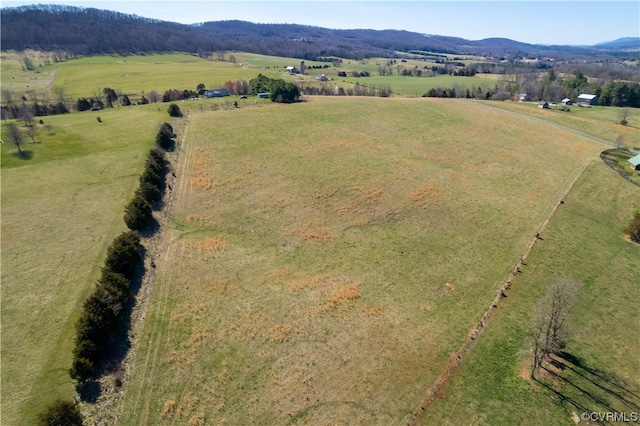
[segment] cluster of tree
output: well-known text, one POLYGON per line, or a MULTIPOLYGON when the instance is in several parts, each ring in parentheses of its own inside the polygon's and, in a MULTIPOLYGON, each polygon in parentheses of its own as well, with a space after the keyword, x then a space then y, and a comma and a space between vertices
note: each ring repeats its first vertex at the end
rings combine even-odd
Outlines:
POLYGON ((227 89, 230 94, 241 95, 245 95, 249 94, 249 83, 245 80, 239 79, 235 81, 228 81, 224 83, 223 87, 227 89))
MULTIPOLYGON (((351 76, 356 78, 363 77, 369 77, 370 73, 367 71, 359 71, 355 70, 351 72, 351 76)), ((345 71, 340 71, 336 74, 340 77, 347 77, 347 72, 345 71)))
POLYGON ((83 418, 77 404, 71 401, 57 400, 45 409, 39 416, 38 426, 83 426, 83 418))
POLYGON ((542 366, 543 361, 551 354, 556 354, 565 349, 569 332, 568 333, 567 321, 570 311, 580 288, 579 283, 568 279, 558 279, 551 283, 545 296, 538 302, 531 321, 528 327, 532 345, 533 358, 530 375, 533 379, 538 368, 542 366))
POLYGON ((79 382, 84 382, 96 374, 98 365, 112 350, 112 344, 123 327, 126 308, 131 299, 131 285, 134 275, 142 260, 142 248, 139 235, 134 231, 128 231, 122 233, 109 245, 101 276, 93 292, 84 302, 82 312, 76 324, 76 337, 72 365, 69 371, 71 378, 79 382))
MULTIPOLYGON (((139 186, 130 202, 125 206, 124 219, 125 223, 129 229, 140 231, 146 228, 152 220, 152 205, 161 199, 165 184, 166 170, 166 161, 164 155, 164 151, 156 148, 151 150, 145 163, 145 168, 139 179, 139 186)), ((166 142, 165 132, 172 132, 171 126, 166 123, 164 123, 158 133, 156 143, 160 146, 172 146, 174 141, 166 142)))
POLYGON ((605 106, 632 107, 640 108, 640 84, 636 83, 618 82, 611 82, 602 88, 599 94, 598 104, 605 106))
POLYGON ((300 96, 300 89, 295 84, 279 79, 272 79, 267 77, 262 74, 260 74, 253 79, 249 81, 249 92, 254 95, 260 93, 270 93, 270 98, 273 102, 284 103, 289 103, 298 101, 300 96))
POLYGON ((65 103, 64 94, 64 88, 58 86, 54 86, 51 91, 56 95, 56 99, 46 100, 42 100, 34 93, 29 93, 29 97, 22 95, 17 100, 13 93, 10 89, 3 88, 1 92, 2 96, 3 104, 0 108, 1 118, 5 120, 10 119, 22 119, 26 121, 30 121, 36 116, 43 116, 67 113, 69 112, 65 103))
POLYGON ((497 85, 490 87, 485 85, 484 87, 474 86, 470 88, 455 85, 450 88, 436 87, 431 89, 421 96, 426 97, 453 98, 471 98, 489 100, 505 100, 511 98, 510 87, 502 88, 497 85))
POLYGON ((327 64, 322 64, 324 65, 310 65, 306 67, 309 69, 324 69, 331 68, 331 66, 327 64))
POLYGON ((303 86, 300 90, 302 94, 309 95, 338 96, 360 96, 383 97, 390 97, 393 93, 390 86, 384 85, 379 87, 371 85, 365 85, 357 83, 354 86, 345 88, 341 87, 335 87, 324 83, 319 86, 303 86))

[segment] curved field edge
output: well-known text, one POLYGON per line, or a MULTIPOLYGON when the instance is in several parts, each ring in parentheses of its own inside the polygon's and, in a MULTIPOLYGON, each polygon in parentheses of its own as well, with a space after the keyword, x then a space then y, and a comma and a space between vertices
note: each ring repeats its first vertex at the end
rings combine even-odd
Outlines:
POLYGON ((392 424, 406 423, 451 353, 458 349, 554 204, 587 159, 596 158, 603 146, 587 138, 528 118, 506 121, 502 112, 461 100, 313 98, 302 104, 192 114, 176 201, 167 262, 159 265, 145 327, 119 419, 119 424, 225 423, 297 423, 338 422, 392 424))
POLYGON ((583 411, 635 413, 640 405, 640 363, 635 355, 640 348, 640 330, 637 280, 639 247, 624 240, 623 231, 633 211, 638 210, 638 188, 620 179, 601 162, 594 162, 580 179, 548 225, 543 241, 536 245, 522 273, 513 282, 512 288, 489 326, 466 361, 452 377, 441 395, 422 418, 422 424, 461 424, 473 418, 475 424, 573 424, 583 411), (530 351, 527 341, 527 325, 531 320, 534 305, 544 294, 549 283, 556 278, 572 279, 582 283, 575 306, 569 318, 570 338, 565 351, 571 355, 555 366, 545 364, 553 373, 543 371, 541 375, 543 384, 529 379, 530 351))

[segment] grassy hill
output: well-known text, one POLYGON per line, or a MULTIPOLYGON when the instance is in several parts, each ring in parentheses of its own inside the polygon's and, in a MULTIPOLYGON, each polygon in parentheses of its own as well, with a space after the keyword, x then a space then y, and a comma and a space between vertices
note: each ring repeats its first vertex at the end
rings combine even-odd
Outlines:
MULTIPOLYGON (((121 408, 115 415, 122 424, 190 422, 318 424, 323 422, 385 424, 405 424, 411 419, 423 395, 487 307, 547 215, 586 161, 596 158, 603 145, 588 138, 526 117, 507 121, 501 111, 468 102, 435 100, 400 100, 315 98, 304 104, 191 115, 172 227, 167 237, 167 257, 163 257, 138 352, 131 367, 131 382, 120 396, 121 408)), ((543 403, 550 422, 566 418, 554 399, 531 388, 531 411, 543 403)), ((589 282, 594 271, 577 274, 566 258, 564 274, 589 282)), ((521 331, 515 335, 516 352, 507 348, 502 356, 512 359, 526 342, 521 331)), ((628 195, 637 189, 610 175, 612 184, 628 195)), ((612 221, 622 221, 634 205, 627 201, 612 221)), ((607 227, 610 238, 622 241, 617 227, 607 227)), ((529 306, 539 293, 528 293, 522 305, 529 306)), ((617 281, 614 275, 600 284, 610 289, 617 281)), ((632 352, 635 342, 624 339, 619 343, 632 352)), ((442 411, 430 420, 439 422, 450 417, 442 411)), ((541 273, 534 280, 539 287, 548 276, 541 273)), ((508 424, 520 418, 511 414, 503 420, 508 424)))
MULTIPOLYGON (((582 281, 584 290, 573 323, 589 322, 592 335, 583 330, 571 343, 583 365, 618 379, 637 394, 638 367, 629 356, 637 351, 632 259, 638 248, 619 240, 626 220, 638 206, 636 190, 599 163, 598 154, 621 135, 629 142, 638 140, 640 113, 632 109, 628 127, 616 124, 618 109, 601 107, 560 112, 526 104, 433 99, 309 98, 307 102, 288 106, 238 99, 240 108, 219 108, 220 99, 179 103, 187 117, 174 124, 187 129, 175 197, 144 321, 134 325, 134 350, 126 367, 125 387, 83 410, 93 419, 106 419, 108 424, 246 422, 315 424, 319 422, 408 423, 423 396, 477 321, 559 197, 587 161, 596 160, 579 181, 567 212, 559 212, 548 228, 571 247, 555 246, 556 237, 534 252, 521 286, 515 285, 496 321, 453 381, 442 404, 434 404, 425 421, 457 420, 447 415, 454 403, 469 402, 478 414, 509 398, 506 392, 489 395, 482 390, 512 382, 521 406, 542 408, 549 423, 569 418, 553 395, 519 377, 527 316, 551 274, 566 274, 582 281), (504 375, 494 379, 486 361, 500 355, 504 375), (608 295, 607 303, 595 306, 599 292, 608 295), (594 237, 579 235, 582 228, 592 230, 594 237), (474 382, 484 372, 492 378, 474 382), (614 343, 601 336, 617 336, 614 343)), ((2 144, 2 415, 6 424, 31 424, 40 410, 56 397, 71 398, 74 386, 68 377, 75 318, 99 271, 106 246, 123 228, 122 211, 133 191, 159 123, 168 120, 165 103, 44 117, 53 134, 38 124, 37 143, 26 143, 32 159, 18 159, 9 144, 2 144)), ((17 57, 3 52, 1 84, 14 90, 31 90, 42 96, 54 85, 64 85, 69 96, 89 96, 107 86, 133 93, 206 85, 258 75, 282 76, 291 59, 236 53, 236 61, 207 61, 187 54, 89 57, 39 67, 36 72, 22 72, 17 57)), ((505 423, 519 422, 524 416, 503 405, 505 423)), ((399 90, 419 91, 398 81, 399 90)))

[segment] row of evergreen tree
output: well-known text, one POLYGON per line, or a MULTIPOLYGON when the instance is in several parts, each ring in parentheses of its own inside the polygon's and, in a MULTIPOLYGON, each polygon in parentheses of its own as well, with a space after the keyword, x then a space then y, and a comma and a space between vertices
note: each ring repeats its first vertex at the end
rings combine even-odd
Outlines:
POLYGON ((76 324, 76 338, 70 375, 76 381, 83 382, 95 375, 97 367, 104 358, 112 354, 112 344, 117 340, 118 333, 123 331, 124 317, 133 295, 131 289, 133 279, 141 264, 142 258, 142 247, 138 231, 144 230, 153 218, 151 205, 161 199, 166 173, 166 161, 163 150, 155 148, 150 151, 134 197, 125 208, 124 221, 130 230, 122 233, 109 245, 101 275, 92 294, 84 301, 82 313, 76 324))
MULTIPOLYGON (((133 288, 136 274, 140 272, 144 255, 139 232, 147 227, 152 219, 151 206, 160 201, 165 185, 165 178, 168 167, 164 151, 173 149, 175 136, 172 126, 163 122, 156 137, 156 147, 150 150, 134 197, 125 209, 124 221, 130 230, 122 233, 109 245, 100 276, 93 291, 84 302, 82 312, 76 323, 76 334, 72 365, 69 371, 70 376, 78 383, 82 383, 96 376, 100 367, 114 352, 114 345, 121 341, 128 328, 127 317, 130 310, 135 292, 133 288)), ((77 405, 73 401, 57 400, 50 405, 40 414, 39 425, 83 425, 83 419, 77 405)))
MULTIPOLYGON (((146 228, 152 220, 152 205, 160 201, 165 184, 166 166, 166 162, 163 151, 156 149, 152 149, 145 163, 145 168, 139 179, 139 186, 130 202, 125 207, 124 221, 128 228, 135 231, 140 231, 146 228)), ((171 149, 174 141, 166 135, 166 131, 173 135, 173 130, 168 123, 164 123, 158 133, 156 140, 156 144, 164 149, 171 149), (163 129, 168 126, 168 130, 163 129)))

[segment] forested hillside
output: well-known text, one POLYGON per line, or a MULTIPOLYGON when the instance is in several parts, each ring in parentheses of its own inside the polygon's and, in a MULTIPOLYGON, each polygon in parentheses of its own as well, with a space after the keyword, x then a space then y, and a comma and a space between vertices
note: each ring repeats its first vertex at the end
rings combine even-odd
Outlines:
POLYGON ((309 59, 331 56, 353 59, 377 56, 388 56, 396 51, 425 51, 461 54, 476 54, 494 57, 551 57, 567 59, 582 57, 620 58, 630 56, 638 57, 638 52, 628 52, 629 47, 637 46, 638 39, 627 40, 623 43, 605 44, 592 47, 548 46, 533 45, 506 39, 496 38, 474 41, 453 37, 429 35, 397 30, 336 30, 292 24, 258 24, 241 21, 228 21, 208 22, 196 25, 186 25, 149 19, 137 16, 91 8, 45 5, 1 9, 2 29, 2 50, 23 50, 28 48, 46 50, 63 50, 73 55, 180 51, 201 54, 230 50, 309 59))

